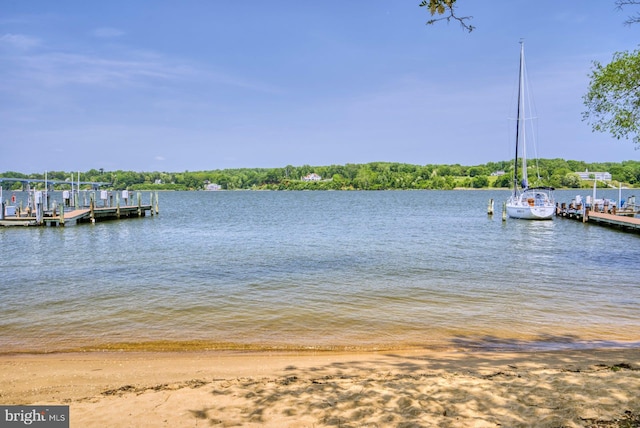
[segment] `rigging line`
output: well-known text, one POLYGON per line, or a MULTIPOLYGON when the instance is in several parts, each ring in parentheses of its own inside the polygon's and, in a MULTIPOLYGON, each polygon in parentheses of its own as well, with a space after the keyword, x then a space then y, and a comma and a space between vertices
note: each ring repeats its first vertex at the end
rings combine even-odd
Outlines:
POLYGON ((537 114, 536 105, 533 93, 530 89, 530 82, 528 74, 528 70, 526 64, 526 60, 524 60, 523 72, 525 76, 524 82, 526 86, 526 92, 527 96, 525 100, 527 104, 527 111, 531 114, 524 119, 529 121, 530 138, 531 144, 533 148, 537 180, 541 181, 539 162, 539 157, 537 149, 538 135, 538 126, 539 124, 537 114))

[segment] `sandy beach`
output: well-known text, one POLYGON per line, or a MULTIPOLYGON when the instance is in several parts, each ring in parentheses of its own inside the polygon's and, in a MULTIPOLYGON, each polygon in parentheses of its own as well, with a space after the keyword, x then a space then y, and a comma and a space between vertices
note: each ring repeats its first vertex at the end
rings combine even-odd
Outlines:
POLYGON ((64 404, 70 406, 70 426, 75 427, 200 427, 208 426, 305 427, 333 426, 338 427, 492 427, 496 426, 591 427, 637 427, 640 423, 640 351, 635 348, 543 352, 406 351, 373 353, 192 351, 188 352, 99 352, 44 354, 17 354, 0 356, 0 404, 64 404))

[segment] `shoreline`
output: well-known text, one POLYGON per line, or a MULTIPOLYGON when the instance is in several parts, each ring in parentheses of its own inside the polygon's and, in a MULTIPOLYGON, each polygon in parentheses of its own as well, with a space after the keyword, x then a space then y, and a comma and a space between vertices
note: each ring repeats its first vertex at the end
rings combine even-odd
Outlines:
POLYGON ((0 354, 0 404, 69 404, 71 426, 267 426, 377 426, 407 424, 411 426, 520 426, 531 424, 539 426, 615 426, 616 420, 640 418, 640 351, 634 347, 544 351, 430 350, 420 349, 376 351, 190 351, 174 352, 104 351, 39 354, 0 354))
POLYGON ((229 352, 270 353, 274 352, 293 353, 368 353, 420 351, 429 352, 538 352, 573 351, 597 349, 637 349, 640 353, 640 342, 626 338, 607 339, 581 338, 574 336, 558 336, 531 338, 527 337, 469 336, 457 336, 446 339, 434 340, 429 343, 412 343, 398 342, 370 344, 365 342, 360 344, 308 344, 268 343, 222 342, 201 339, 179 340, 169 340, 123 341, 78 345, 71 344, 43 345, 39 347, 15 347, 4 345, 5 349, 0 351, 0 357, 14 355, 40 355, 86 353, 138 353, 229 352))

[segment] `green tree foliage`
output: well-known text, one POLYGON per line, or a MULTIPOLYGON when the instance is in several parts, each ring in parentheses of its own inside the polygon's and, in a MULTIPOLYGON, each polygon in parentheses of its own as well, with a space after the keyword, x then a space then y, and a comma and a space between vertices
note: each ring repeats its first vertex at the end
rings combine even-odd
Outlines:
MULTIPOLYGON (((513 181, 513 165, 508 160, 472 166, 452 165, 420 165, 386 162, 376 162, 365 164, 356 164, 321 166, 304 165, 299 167, 289 165, 283 168, 248 168, 205 171, 165 172, 103 171, 93 169, 80 174, 80 181, 110 182, 113 189, 145 190, 203 190, 208 183, 215 183, 225 190, 251 189, 256 190, 376 190, 399 189, 436 189, 445 190, 457 188, 509 188, 513 181), (304 181, 303 177, 314 172, 322 177, 321 181, 304 181)), ((613 181, 629 186, 640 187, 640 161, 626 161, 619 163, 588 163, 581 161, 557 159, 538 159, 542 180, 530 183, 537 185, 549 185, 560 188, 590 187, 592 183, 580 179, 576 172, 595 171, 611 172, 613 181)), ((47 174, 50 180, 64 181, 71 178, 77 181, 77 172, 54 171, 47 174)), ((0 173, 0 177, 43 179, 45 174, 26 174, 9 171, 0 173)), ((20 190, 21 183, 5 183, 2 187, 6 190, 20 190)), ((536 177, 536 171, 530 166, 529 177, 536 177)))
POLYGON ((610 133, 615 139, 630 139, 640 147, 639 125, 640 121, 640 91, 638 91, 638 85, 640 81, 640 49, 632 52, 619 52, 614 54, 613 61, 605 66, 595 60, 590 77, 589 91, 584 97, 584 103, 587 109, 583 114, 583 119, 589 123, 594 131, 610 133))

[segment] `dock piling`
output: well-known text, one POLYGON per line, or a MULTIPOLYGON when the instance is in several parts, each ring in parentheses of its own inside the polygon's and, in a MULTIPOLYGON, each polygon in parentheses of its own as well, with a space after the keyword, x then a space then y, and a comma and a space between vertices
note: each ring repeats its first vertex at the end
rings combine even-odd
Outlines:
POLYGON ((93 192, 90 196, 90 220, 92 224, 95 224, 95 213, 94 200, 94 196, 93 192))
POLYGON ((156 190, 155 195, 155 214, 158 215, 159 213, 158 193, 156 190))

